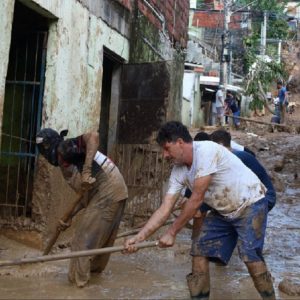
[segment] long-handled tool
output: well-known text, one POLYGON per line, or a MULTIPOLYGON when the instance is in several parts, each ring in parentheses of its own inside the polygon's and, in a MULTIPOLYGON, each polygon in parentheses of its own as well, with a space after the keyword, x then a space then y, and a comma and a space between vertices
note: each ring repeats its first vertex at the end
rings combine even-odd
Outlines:
MULTIPOLYGON (((84 192, 80 193, 79 192, 78 196, 75 201, 71 208, 64 214, 60 220, 61 221, 64 223, 68 223, 72 218, 74 216, 74 212, 76 208, 80 203, 84 194, 84 192)), ((53 245, 54 245, 58 238, 62 230, 61 228, 61 224, 59 223, 56 228, 56 230, 54 234, 50 240, 49 241, 43 253, 43 255, 47 255, 50 251, 53 245)))
MULTIPOLYGON (((130 230, 119 233, 118 234, 116 237, 117 239, 123 237, 124 237, 138 233, 142 228, 148 221, 145 221, 139 224, 134 228, 130 230)), ((182 208, 179 206, 175 206, 172 211, 173 216, 178 217, 174 212, 182 208)), ((169 225, 173 223, 174 222, 174 218, 173 220, 167 220, 163 226, 169 225)), ((186 228, 191 229, 192 229, 192 227, 188 222, 185 226, 186 228)))
MULTIPOLYGON (((126 249, 125 248, 124 246, 115 246, 113 247, 108 247, 96 249, 87 250, 70 252, 71 253, 67 253, 52 255, 48 255, 36 257, 28 258, 23 258, 14 260, 10 260, 0 261, 0 267, 8 266, 19 265, 30 263, 44 262, 51 261, 62 260, 71 258, 88 256, 99 255, 116 252, 118 252, 126 249)), ((154 247, 158 245, 158 241, 147 241, 149 242, 145 242, 134 244, 137 249, 152 247, 154 247)))
MULTIPOLYGON (((138 228, 137 228, 130 230, 119 233, 116 237, 117 239, 123 237, 124 237, 138 233, 142 228, 142 227, 138 228)), ((164 226, 167 225, 171 224, 175 221, 173 220, 168 220, 164 225, 164 226)))

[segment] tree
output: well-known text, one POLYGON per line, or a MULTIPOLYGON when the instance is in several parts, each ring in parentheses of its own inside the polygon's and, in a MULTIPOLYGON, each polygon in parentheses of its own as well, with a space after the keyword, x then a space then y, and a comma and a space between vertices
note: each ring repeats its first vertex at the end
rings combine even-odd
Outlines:
POLYGON ((266 11, 279 14, 280 15, 285 13, 283 13, 289 1, 287 0, 280 0, 282 1, 274 0, 259 0, 255 1, 251 0, 238 0, 234 3, 238 6, 247 6, 253 11, 266 11))
POLYGON ((277 61, 268 60, 264 57, 259 57, 255 54, 255 61, 250 69, 248 74, 245 78, 244 84, 245 86, 245 94, 252 97, 252 101, 250 103, 250 109, 254 109, 257 108, 262 109, 263 106, 273 114, 275 114, 274 110, 270 107, 268 101, 267 96, 267 92, 275 80, 280 80, 284 81, 287 77, 287 73, 283 64, 276 62, 277 61))
POLYGON ((249 0, 238 0, 234 3, 239 6, 243 6, 248 5, 249 10, 259 17, 253 25, 251 34, 244 38, 245 57, 246 75, 244 82, 245 90, 247 95, 251 96, 253 100, 250 104, 250 109, 261 108, 264 106, 272 113, 276 113, 269 107, 266 94, 269 90, 271 85, 277 80, 280 79, 284 80, 287 79, 287 75, 284 65, 268 58, 259 56, 260 44, 260 25, 263 19, 263 14, 267 11, 268 15, 271 17, 268 23, 268 31, 267 29, 268 38, 272 38, 285 39, 288 35, 288 25, 285 19, 284 10, 289 0, 278 1, 276 0, 261 0, 257 1, 249 0))

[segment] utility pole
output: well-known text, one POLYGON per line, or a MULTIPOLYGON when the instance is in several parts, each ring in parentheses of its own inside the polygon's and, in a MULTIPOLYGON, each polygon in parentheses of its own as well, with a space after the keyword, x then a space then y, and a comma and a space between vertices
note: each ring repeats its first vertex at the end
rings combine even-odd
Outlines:
POLYGON ((228 84, 232 84, 232 51, 233 37, 231 33, 229 35, 229 53, 228 70, 228 78, 227 82, 228 84))
POLYGON ((222 45, 220 63, 220 85, 223 85, 226 89, 227 81, 227 63, 229 59, 229 51, 228 47, 229 43, 229 28, 230 16, 229 1, 231 0, 224 0, 224 28, 222 36, 222 45))
POLYGON ((261 26, 261 55, 264 56, 266 51, 266 46, 267 30, 267 13, 268 12, 264 11, 264 21, 262 25, 261 26))
POLYGON ((281 54, 282 44, 282 40, 279 40, 278 43, 278 57, 277 62, 280 63, 281 63, 281 54))

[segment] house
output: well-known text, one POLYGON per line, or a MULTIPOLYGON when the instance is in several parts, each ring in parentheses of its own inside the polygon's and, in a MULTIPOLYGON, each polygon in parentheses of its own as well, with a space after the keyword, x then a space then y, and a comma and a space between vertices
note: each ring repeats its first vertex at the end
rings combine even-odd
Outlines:
MULTIPOLYGON (((127 163, 122 157, 123 145, 149 145, 149 139, 163 122, 170 119, 180 118, 183 69, 184 65, 183 56, 187 41, 188 1, 130 0, 70 0, 66 1, 48 0, 1 0, 0 5, 0 142, 1 146, 0 167, 0 221, 3 226, 25 227, 30 230, 35 229, 41 232, 44 238, 48 235, 63 211, 71 204, 74 194, 62 179, 60 172, 49 165, 38 155, 35 144, 35 135, 40 128, 51 127, 58 131, 68 129, 70 136, 76 136, 88 130, 99 130, 100 136, 101 151, 109 155, 125 168, 127 163)), ((125 173, 126 179, 131 176, 125 173)))

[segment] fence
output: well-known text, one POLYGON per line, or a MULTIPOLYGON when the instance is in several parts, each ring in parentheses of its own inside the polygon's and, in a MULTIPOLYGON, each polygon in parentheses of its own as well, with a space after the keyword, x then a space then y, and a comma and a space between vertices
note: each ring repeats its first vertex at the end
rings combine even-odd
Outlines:
POLYGON ((116 163, 123 175, 129 191, 129 198, 125 214, 134 217, 147 217, 150 215, 160 206, 162 197, 164 192, 164 187, 170 171, 170 165, 163 159, 161 150, 157 145, 143 144, 119 144, 116 150, 116 163))

